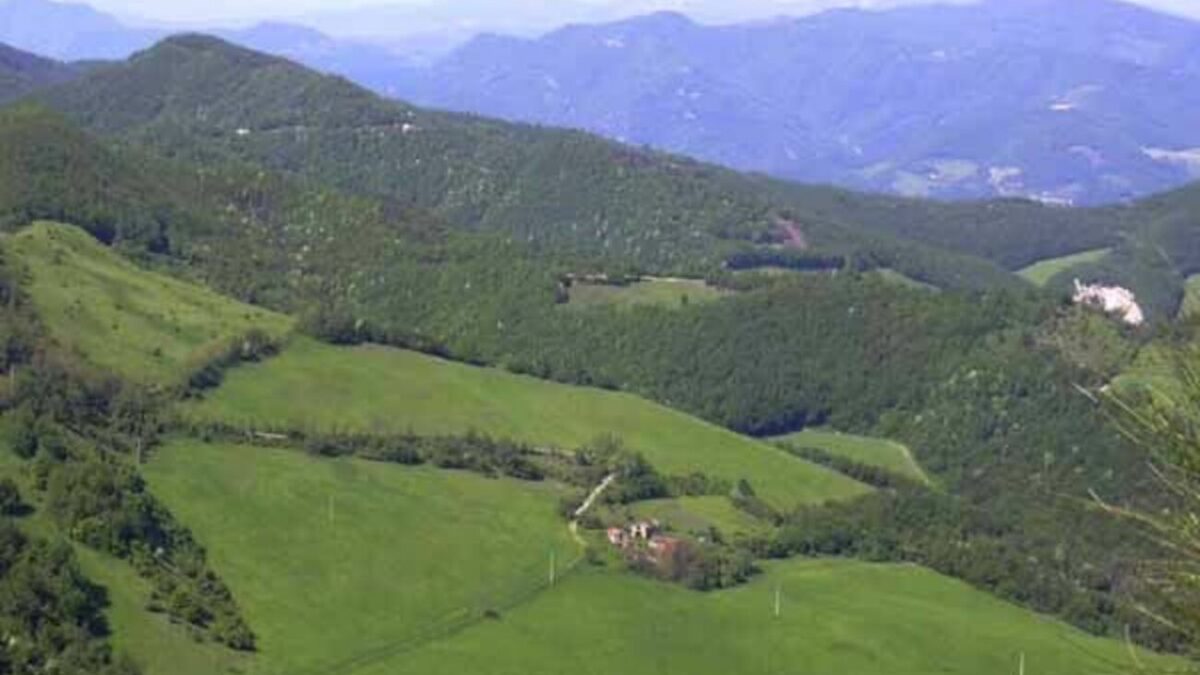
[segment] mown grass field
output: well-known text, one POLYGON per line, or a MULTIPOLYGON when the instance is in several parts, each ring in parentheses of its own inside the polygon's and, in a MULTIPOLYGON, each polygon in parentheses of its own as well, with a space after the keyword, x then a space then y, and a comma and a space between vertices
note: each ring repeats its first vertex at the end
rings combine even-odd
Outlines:
POLYGON ((704 496, 700 497, 684 497, 641 502, 630 505, 629 509, 638 519, 657 519, 673 530, 680 533, 706 532, 710 526, 717 528, 724 536, 759 533, 769 530, 771 526, 736 508, 726 496, 704 496))
POLYGON ((710 302, 729 295, 728 291, 710 286, 702 280, 684 280, 649 279, 623 286, 583 283, 577 283, 572 286, 569 293, 569 306, 582 307, 601 305, 609 305, 626 308, 640 306, 681 307, 691 303, 710 302))
POLYGON ((1081 264, 1098 262, 1110 253, 1111 249, 1097 249, 1057 258, 1043 260, 1018 271, 1018 275, 1038 286, 1043 286, 1060 273, 1081 264))
POLYGON ((866 437, 816 429, 810 429, 805 431, 771 439, 775 442, 798 448, 808 447, 820 449, 832 454, 865 464, 877 466, 920 481, 928 483, 929 478, 906 447, 898 443, 884 439, 866 437))
MULTIPOLYGON (((523 483, 433 469, 312 458, 300 452, 178 441, 161 448, 144 472, 152 489, 207 547, 212 565, 228 583, 259 639, 260 653, 246 667, 257 673, 309 673, 327 675, 343 671, 349 661, 370 651, 385 654, 405 642, 430 636, 432 630, 470 620, 489 608, 498 609, 547 583, 552 553, 561 571, 582 553, 556 510, 559 490, 550 484, 523 483)), ((156 644, 127 645, 136 654, 140 648, 158 653, 156 644)))
POLYGON ((31 277, 27 287, 39 313, 54 338, 64 346, 85 356, 89 362, 125 377, 149 383, 170 384, 183 377, 195 358, 212 346, 258 327, 277 336, 290 330, 291 319, 234 301, 204 288, 139 268, 77 228, 41 222, 3 240, 5 250, 29 270, 31 277))
POLYGON ((494 369, 472 367, 406 351, 381 347, 337 348, 298 338, 277 358, 229 371, 223 385, 202 401, 187 405, 182 414, 196 420, 221 421, 243 426, 374 432, 414 432, 422 434, 451 434, 475 431, 547 446, 573 450, 608 432, 621 437, 627 446, 643 453, 661 472, 677 476, 699 471, 735 481, 746 477, 760 496, 781 507, 859 495, 868 488, 836 473, 792 457, 784 451, 631 395, 547 382, 494 369))
POLYGON ((1123 643, 1094 638, 1006 603, 935 573, 916 567, 871 565, 846 561, 794 561, 769 565, 768 572, 747 586, 703 595, 637 578, 602 572, 580 573, 550 592, 494 621, 355 675, 383 675, 387 673, 523 675, 704 675, 800 673, 836 673, 840 675, 927 675, 934 673, 970 675, 1010 675, 1018 673, 1022 654, 1029 674, 1094 675, 1136 672, 1123 643), (774 615, 778 591, 780 614, 774 615))

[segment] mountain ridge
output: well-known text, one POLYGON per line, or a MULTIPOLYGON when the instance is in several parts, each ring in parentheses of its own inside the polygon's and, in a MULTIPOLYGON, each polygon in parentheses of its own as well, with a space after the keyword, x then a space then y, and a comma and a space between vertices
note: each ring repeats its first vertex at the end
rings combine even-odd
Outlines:
POLYGON ((1179 185, 1188 179, 1190 169, 1155 159, 1148 151, 1183 152, 1200 141, 1182 122, 1200 102, 1187 91, 1200 88, 1200 24, 1113 1, 1054 10, 1044 4, 917 7, 881 12, 842 10, 760 24, 705 26, 665 14, 601 25, 573 25, 537 38, 480 39, 468 44, 424 71, 404 74, 393 90, 414 102, 510 119, 586 129, 629 142, 644 143, 742 169, 764 171, 787 178, 908 194, 959 198, 1012 195, 1081 203, 1121 201, 1179 185))

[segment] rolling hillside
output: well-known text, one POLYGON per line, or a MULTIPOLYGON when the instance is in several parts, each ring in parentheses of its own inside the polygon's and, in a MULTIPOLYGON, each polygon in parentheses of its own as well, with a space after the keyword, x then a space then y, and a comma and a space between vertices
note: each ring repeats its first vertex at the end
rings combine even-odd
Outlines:
POLYGON ((743 588, 706 596, 692 595, 611 574, 585 574, 574 577, 555 590, 491 623, 385 664, 359 671, 364 675, 389 672, 458 673, 483 670, 500 675, 535 675, 567 672, 594 675, 617 671, 634 674, 713 674, 735 672, 794 672, 798 669, 855 674, 886 672, 922 675, 932 672, 1000 675, 1018 671, 1023 653, 1027 672, 1110 674, 1129 672, 1131 658, 1122 645, 1084 637, 1056 623, 1032 616, 919 568, 822 561, 771 565, 763 577, 743 588))
MULTIPOLYGON (((1139 274, 1166 298, 1181 291, 1190 253, 1194 188, 1126 207, 1075 211, 1013 201, 945 205, 788 185, 568 133, 436 113, 384 101, 344 82, 208 38, 187 35, 39 95, 91 131, 82 132, 47 108, 26 104, 0 115, 0 137, 20 151, 0 154, 0 208, 6 231, 18 231, 40 217, 79 223, 113 248, 86 253, 101 264, 113 252, 297 317, 302 330, 341 348, 300 338, 278 359, 226 372, 227 384, 182 407, 207 419, 270 429, 323 426, 328 431, 461 433, 474 428, 569 448, 615 430, 665 472, 707 471, 733 481, 748 477, 752 490, 779 507, 866 490, 777 450, 695 419, 767 437, 821 424, 905 443, 941 489, 876 490, 856 498, 779 514, 725 485, 696 491, 725 501, 676 502, 682 513, 739 527, 729 499, 780 527, 780 538, 728 541, 737 555, 700 559, 720 584, 742 582, 748 555, 817 553, 926 564, 1012 601, 1054 614, 1098 634, 1118 635, 1129 623, 1142 644, 1180 649, 1179 639, 1131 607, 1129 562, 1157 554, 1128 525, 1087 511, 1087 489, 1117 503, 1154 508, 1143 455, 1121 438, 1077 387, 1103 387, 1106 369, 1065 357, 1059 338, 1067 315, 1054 291, 1041 291, 1008 272, 1047 257, 1112 246, 1096 275, 1139 274), (719 301, 666 307, 568 306, 571 275, 685 272, 737 290, 719 301), (945 289, 933 294, 878 277, 885 268, 945 289), (824 270, 771 277, 732 274, 726 267, 824 270), (492 371, 431 358, 417 352, 493 366, 492 371), (985 253, 992 260, 948 254, 942 246, 985 253), (547 400, 571 404, 544 416, 547 400)), ((196 454, 253 452, 155 436, 164 428, 218 441, 237 430, 174 426, 174 402, 141 400, 135 382, 91 381, 85 367, 45 373, 38 349, 59 349, 45 339, 11 351, 17 425, 32 466, 63 467, 81 499, 91 495, 87 476, 124 472, 130 492, 182 443, 196 454), (148 467, 134 467, 144 443, 165 442, 148 467), (62 457, 63 434, 83 446, 62 457)), ((113 277, 79 275, 106 313, 144 315, 107 324, 116 344, 127 324, 141 326, 128 360, 152 357, 160 339, 187 351, 199 330, 188 321, 162 321, 164 305, 205 306, 199 290, 159 298, 143 285, 151 307, 103 298, 140 276, 128 270, 113 277)), ((152 490, 223 502, 199 517, 174 501, 231 585, 260 560, 217 558, 243 527, 222 528, 204 518, 245 518, 237 496, 169 476, 152 490)), ((208 632, 244 649, 252 638, 237 620, 257 616, 264 646, 292 632, 257 590, 242 608, 218 595, 221 622, 208 632)), ((21 295, 19 270, 3 268, 1 316, 19 326, 36 302, 21 295)), ((89 529, 119 522, 97 498, 79 514, 89 529)), ((344 437, 301 439, 313 454, 345 454, 344 437)), ((382 458, 441 464, 436 454, 412 457, 400 436, 382 458)), ((1118 358, 1141 337, 1109 328, 1118 358)), ((184 618, 193 607, 186 595, 168 606, 184 618)), ((80 537, 91 532, 65 517, 66 531, 80 537)), ((84 355, 122 346, 83 344, 84 355)), ((494 466, 465 463, 479 472, 501 474, 494 466)), ((346 659, 360 648, 344 637, 346 659)))
POLYGON ((184 410, 185 416, 200 421, 217 421, 241 428, 288 429, 398 434, 410 431, 423 435, 459 434, 474 431, 568 451, 580 448, 604 434, 616 434, 631 449, 642 453, 660 472, 680 476, 698 472, 730 480, 748 479, 758 494, 781 508, 864 494, 866 488, 839 475, 791 457, 777 449, 626 394, 549 383, 500 371, 466 366, 389 348, 340 349, 302 340, 271 361, 231 371, 222 387, 184 410))
POLYGON ((340 673, 336 667, 322 668, 360 655, 433 640, 463 624, 481 620, 484 611, 505 609, 539 592, 546 583, 552 554, 563 577, 582 554, 556 510, 559 493, 553 488, 438 470, 410 469, 362 462, 313 459, 299 453, 181 441, 166 446, 145 469, 150 486, 198 533, 262 638, 252 673, 340 673))
POLYGON ((343 191, 432 210, 460 228, 497 231, 537 249, 642 272, 703 274, 714 271, 733 252, 757 248, 754 243, 782 243, 780 218, 799 220, 809 250, 794 252, 800 260, 856 254, 937 285, 972 287, 1017 283, 989 263, 874 232, 842 214, 840 200, 859 197, 831 190, 815 191, 826 197, 809 210, 807 194, 789 195, 787 187, 682 158, 636 150, 584 134, 535 128, 425 110, 381 99, 339 78, 324 77, 288 62, 202 36, 173 37, 121 64, 96 70, 78 81, 37 95, 94 132, 138 140, 178 157, 247 160, 274 170, 329 184, 343 191))
POLYGON ((289 318, 230 300, 200 287, 142 270, 76 228, 41 221, 3 241, 5 252, 30 272, 28 288, 37 311, 53 339, 68 350, 82 354, 90 362, 119 375, 147 383, 174 384, 186 378, 209 352, 255 329, 280 337, 290 330, 289 318))
POLYGON ((459 231, 494 232, 537 253, 572 262, 574 272, 602 271, 701 276, 716 273, 723 265, 888 268, 921 282, 955 290, 1020 286, 1011 273, 1040 261, 1102 248, 1116 249, 1103 267, 1078 266, 1083 278, 1132 286, 1156 315, 1172 315, 1183 292, 1180 277, 1197 265, 1187 241, 1194 238, 1193 187, 1127 205, 1093 209, 1062 209, 1019 200, 948 204, 860 194, 746 176, 683 158, 637 150, 579 133, 536 128, 432 111, 381 99, 339 78, 325 77, 290 63, 202 36, 173 37, 125 62, 92 71, 79 80, 38 94, 39 99, 64 112, 93 132, 133 140, 178 158, 219 165, 247 162, 389 205, 406 204, 434 213, 459 231), (1179 246, 1168 270, 1153 260, 1153 252, 1168 241, 1179 246))

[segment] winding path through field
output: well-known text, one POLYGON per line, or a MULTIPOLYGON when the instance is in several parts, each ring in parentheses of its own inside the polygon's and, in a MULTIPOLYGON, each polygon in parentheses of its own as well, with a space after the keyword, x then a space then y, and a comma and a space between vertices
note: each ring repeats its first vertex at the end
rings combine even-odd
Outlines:
POLYGON ((603 493, 617 478, 617 474, 613 473, 605 477, 603 481, 595 488, 592 491, 578 509, 577 508, 573 514, 569 527, 572 536, 579 545, 586 546, 586 542, 578 532, 579 519, 593 506, 595 502, 603 493))

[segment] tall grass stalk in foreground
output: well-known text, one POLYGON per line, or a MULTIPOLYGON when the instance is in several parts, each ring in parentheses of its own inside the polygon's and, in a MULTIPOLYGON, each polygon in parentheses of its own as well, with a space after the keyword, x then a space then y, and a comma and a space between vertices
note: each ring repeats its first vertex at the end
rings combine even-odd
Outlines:
MULTIPOLYGON (((1108 408, 1120 431, 1149 454, 1151 469, 1170 506, 1157 512, 1137 512, 1105 505, 1113 513, 1137 520, 1164 549, 1164 559, 1142 562, 1139 571, 1139 580, 1161 609, 1144 611, 1182 633, 1189 643, 1189 657, 1200 658, 1200 349, 1193 347, 1176 351, 1170 358, 1174 370, 1172 383, 1152 386, 1134 396, 1111 394, 1106 397, 1108 408)), ((1191 671, 1200 671, 1199 665, 1191 671)))

